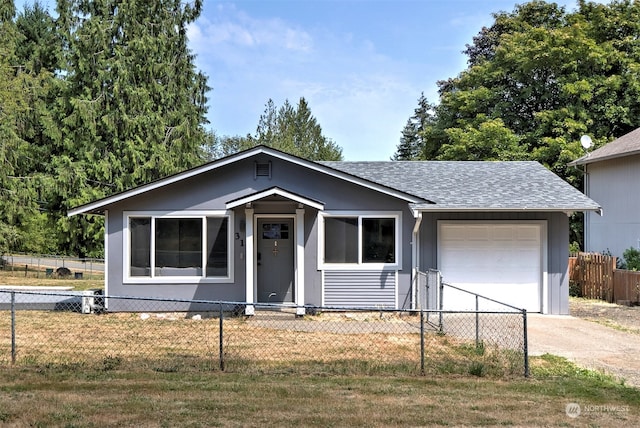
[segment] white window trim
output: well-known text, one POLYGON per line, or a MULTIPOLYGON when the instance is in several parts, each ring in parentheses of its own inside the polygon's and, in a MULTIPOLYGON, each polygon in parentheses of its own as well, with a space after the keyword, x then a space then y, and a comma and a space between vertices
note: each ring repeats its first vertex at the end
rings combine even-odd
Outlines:
POLYGON ((319 270, 358 270, 399 269, 402 265, 402 248, 401 244, 402 224, 402 212, 398 211, 327 211, 319 213, 318 238, 318 264, 319 270), (358 221, 358 263, 324 263, 325 245, 324 238, 325 234, 325 217, 357 217, 358 221), (395 263, 366 263, 362 262, 362 218, 391 218, 395 219, 395 263))
POLYGON ((180 283, 193 284, 204 283, 208 284, 225 283, 232 283, 234 279, 234 232, 234 218, 232 210, 215 210, 211 211, 123 211, 123 284, 173 284, 180 283), (151 221, 151 277, 131 276, 130 255, 130 242, 129 219, 133 217, 149 217, 153 219, 160 218, 200 218, 203 222, 203 252, 202 256, 203 276, 155 276, 155 253, 153 249, 155 245, 155 221, 151 221), (207 234, 207 217, 228 217, 228 275, 224 277, 206 277, 207 244, 206 240, 207 234))

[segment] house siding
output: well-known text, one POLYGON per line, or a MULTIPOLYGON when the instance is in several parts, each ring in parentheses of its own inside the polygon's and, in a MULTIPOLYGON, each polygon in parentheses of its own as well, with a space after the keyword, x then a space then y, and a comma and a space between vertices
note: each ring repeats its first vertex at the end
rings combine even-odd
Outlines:
POLYGON ((396 271, 382 270, 375 271, 324 271, 324 306, 351 307, 377 307, 396 308, 396 271))
POLYGON ((595 162, 585 166, 585 191, 589 197, 597 201, 602 206, 602 215, 592 212, 585 213, 585 250, 593 252, 600 252, 609 251, 617 257, 622 257, 624 251, 630 247, 640 248, 640 198, 634 190, 637 183, 640 183, 640 154, 606 161, 595 162))
POLYGON ((419 270, 438 269, 438 260, 437 247, 438 243, 437 228, 438 221, 442 220, 459 221, 510 221, 514 222, 535 221, 546 221, 547 227, 547 271, 546 275, 547 285, 547 295, 546 308, 549 313, 558 314, 568 314, 568 269, 569 225, 568 216, 563 213, 526 212, 520 213, 501 213, 497 212, 463 213, 423 213, 420 242, 419 270))

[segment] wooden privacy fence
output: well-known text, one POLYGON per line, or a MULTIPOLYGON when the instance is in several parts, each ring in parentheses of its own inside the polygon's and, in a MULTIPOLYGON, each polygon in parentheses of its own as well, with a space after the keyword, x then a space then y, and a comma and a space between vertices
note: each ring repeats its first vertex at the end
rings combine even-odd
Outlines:
POLYGON ((578 286, 580 295, 586 298, 603 300, 612 303, 622 303, 627 304, 640 303, 640 272, 616 269, 616 257, 594 253, 579 253, 569 258, 569 269, 570 281, 578 286))
POLYGON ((640 304, 640 272, 636 271, 619 270, 615 270, 614 275, 613 288, 614 302, 618 303, 631 304, 631 303, 640 304))

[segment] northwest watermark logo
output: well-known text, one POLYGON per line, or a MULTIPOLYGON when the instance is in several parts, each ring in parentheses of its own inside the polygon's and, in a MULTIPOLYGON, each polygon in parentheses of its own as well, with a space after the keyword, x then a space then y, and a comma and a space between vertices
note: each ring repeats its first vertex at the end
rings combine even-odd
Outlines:
POLYGON ((568 403, 565 408, 566 415, 571 418, 576 418, 580 415, 581 411, 581 408, 579 404, 575 403, 568 403))
POLYGON ((576 418, 581 415, 599 413, 625 413, 630 411, 629 406, 621 405, 585 405, 581 406, 577 403, 567 403, 565 407, 565 411, 567 416, 571 418, 576 418))

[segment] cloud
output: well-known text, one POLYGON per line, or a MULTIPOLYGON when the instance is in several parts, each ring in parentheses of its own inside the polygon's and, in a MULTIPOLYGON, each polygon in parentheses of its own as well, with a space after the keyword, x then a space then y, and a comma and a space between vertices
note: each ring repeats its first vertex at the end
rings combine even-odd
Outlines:
POLYGON ((231 49, 245 49, 253 51, 271 52, 282 50, 298 53, 311 51, 313 47, 312 37, 304 30, 278 18, 262 19, 254 18, 239 10, 235 6, 219 5, 214 12, 189 25, 188 34, 191 44, 196 51, 215 55, 219 52, 225 52, 231 49))

